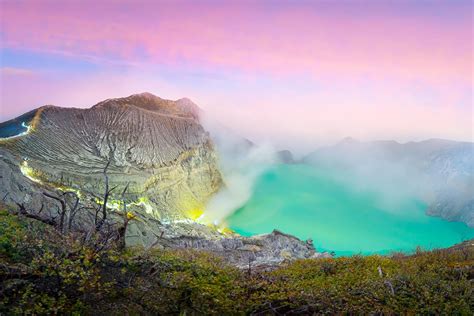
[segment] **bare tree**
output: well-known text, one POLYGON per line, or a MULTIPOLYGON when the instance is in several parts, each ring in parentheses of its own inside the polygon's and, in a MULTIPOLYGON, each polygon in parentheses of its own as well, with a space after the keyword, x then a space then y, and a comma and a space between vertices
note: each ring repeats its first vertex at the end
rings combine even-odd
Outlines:
POLYGON ((69 232, 72 227, 73 221, 77 213, 80 200, 79 196, 75 192, 71 191, 67 191, 59 195, 54 195, 47 192, 43 192, 43 195, 47 197, 55 200, 60 203, 59 216, 59 223, 57 224, 57 228, 61 233, 65 233, 65 222, 67 218, 68 222, 67 228, 69 232), (68 205, 68 196, 72 196, 75 200, 74 204, 68 205))
POLYGON ((98 206, 96 213, 95 220, 96 231, 100 231, 107 218, 107 203, 110 195, 113 190, 115 190, 116 186, 109 188, 109 176, 108 178, 107 170, 111 162, 113 156, 111 154, 110 157, 104 169, 103 168, 103 172, 105 187, 103 199, 103 204, 98 206), (99 216, 98 216, 101 211, 101 217, 99 220, 99 216))
POLYGON ((67 210, 67 206, 65 201, 64 196, 56 196, 46 192, 43 192, 43 195, 47 197, 55 200, 59 202, 60 203, 59 216, 59 222, 57 225, 57 229, 61 232, 63 232, 64 223, 64 219, 66 215, 67 210))
POLYGON ((129 216, 128 212, 127 211, 127 206, 126 202, 125 195, 129 187, 129 183, 127 183, 127 184, 122 192, 121 199, 123 206, 123 217, 124 219, 123 224, 118 230, 118 245, 119 249, 124 249, 125 247, 125 238, 126 232, 129 222, 133 217, 129 216))
POLYGON ((71 192, 75 198, 75 201, 69 213, 68 224, 68 231, 71 231, 73 223, 74 220, 76 215, 79 210, 84 209, 82 208, 78 208, 79 206, 80 199, 78 195, 74 192, 71 192))
POLYGON ((2 200, 4 202, 5 202, 7 197, 9 196, 10 192, 7 192, 4 196, 2 200))
POLYGON ((24 203, 19 203, 15 202, 19 208, 19 214, 20 214, 28 218, 34 219, 40 221, 44 223, 52 226, 56 226, 57 224, 55 219, 53 218, 44 218, 38 215, 39 214, 41 213, 44 207, 43 203, 41 207, 41 209, 36 213, 38 214, 34 214, 28 211, 25 206, 24 203))
POLYGON ((43 209, 43 204, 40 211, 35 213, 27 211, 26 207, 22 204, 17 203, 20 210, 20 214, 43 222, 53 226, 61 233, 71 232, 74 228, 74 221, 77 215, 81 211, 85 211, 86 216, 91 215, 92 224, 89 230, 85 226, 76 230, 83 233, 83 242, 88 244, 98 251, 106 247, 117 245, 119 249, 125 248, 125 236, 129 223, 134 217, 127 210, 126 195, 129 188, 128 182, 121 193, 121 201, 123 204, 123 223, 117 228, 117 223, 108 221, 108 204, 112 193, 118 186, 110 186, 108 171, 113 158, 113 151, 112 149, 109 158, 102 172, 104 180, 104 190, 102 196, 97 195, 93 192, 83 191, 88 195, 96 198, 95 202, 89 203, 81 200, 78 194, 73 191, 59 192, 43 192, 44 196, 57 202, 57 217, 49 216, 49 218, 42 218, 39 214, 43 209), (111 241, 116 241, 116 243, 111 243, 111 241))

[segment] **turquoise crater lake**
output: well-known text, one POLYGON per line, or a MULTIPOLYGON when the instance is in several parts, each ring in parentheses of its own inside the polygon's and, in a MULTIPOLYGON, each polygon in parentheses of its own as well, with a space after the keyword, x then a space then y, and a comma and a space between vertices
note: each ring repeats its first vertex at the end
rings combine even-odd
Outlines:
POLYGON ((380 206, 380 198, 376 192, 358 191, 338 181, 327 171, 322 171, 300 163, 299 165, 279 165, 261 175, 256 184, 252 196, 246 204, 226 219, 229 227, 242 235, 247 236, 270 232, 275 228, 303 239, 313 238, 316 249, 335 251, 337 255, 368 254, 377 253, 382 254, 394 251, 412 252, 417 246, 427 249, 447 247, 466 239, 474 238, 474 230, 463 223, 445 221, 439 218, 425 215, 426 205, 412 197, 397 202, 394 206, 380 206))

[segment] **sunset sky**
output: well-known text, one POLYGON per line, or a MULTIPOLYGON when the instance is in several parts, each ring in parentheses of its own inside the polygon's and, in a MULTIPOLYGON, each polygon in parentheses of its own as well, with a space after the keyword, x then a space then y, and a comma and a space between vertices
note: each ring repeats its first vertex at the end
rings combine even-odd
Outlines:
POLYGON ((432 137, 465 140, 473 140, 473 26, 471 1, 342 0, 338 1, 187 1, 18 1, 0 0, 1 93, 0 122, 45 104, 52 104, 61 106, 88 107, 106 98, 119 97, 146 91, 168 99, 188 97, 227 126, 256 141, 273 143, 277 148, 307 149, 348 136, 364 140, 378 139, 419 140, 432 137))

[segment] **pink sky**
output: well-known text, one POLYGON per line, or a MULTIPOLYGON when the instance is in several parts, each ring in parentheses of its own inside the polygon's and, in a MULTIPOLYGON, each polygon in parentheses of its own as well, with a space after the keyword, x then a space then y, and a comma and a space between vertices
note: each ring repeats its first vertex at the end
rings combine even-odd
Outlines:
POLYGON ((2 58, 0 119, 4 120, 46 103, 68 106, 89 106, 105 98, 122 96, 146 90, 165 98, 189 97, 226 124, 247 136, 272 142, 280 147, 290 145, 296 137, 309 145, 349 135, 365 139, 388 138, 403 140, 436 137, 472 140, 472 72, 472 3, 468 1, 341 1, 290 2, 286 1, 192 2, 176 1, 2 1, 0 5, 2 58))

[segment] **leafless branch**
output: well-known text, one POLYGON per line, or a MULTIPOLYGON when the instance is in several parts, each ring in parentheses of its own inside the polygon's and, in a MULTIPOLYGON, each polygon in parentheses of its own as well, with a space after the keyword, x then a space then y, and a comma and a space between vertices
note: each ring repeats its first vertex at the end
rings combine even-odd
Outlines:
POLYGON ((110 194, 116 187, 110 188, 109 187, 109 178, 107 172, 107 171, 109 167, 113 156, 113 152, 111 152, 109 158, 109 159, 104 169, 103 168, 103 173, 105 185, 104 195, 103 200, 103 204, 101 209, 102 215, 101 219, 96 221, 96 231, 100 231, 107 218, 107 204, 110 194))
MULTIPOLYGON (((44 223, 52 226, 56 226, 57 222, 53 219, 43 218, 35 214, 33 214, 27 211, 26 208, 23 203, 15 203, 18 205, 19 209, 19 213, 24 216, 28 218, 34 219, 44 223)), ((43 208, 43 204, 41 209, 42 210, 43 208)))
POLYGON ((64 232, 64 222, 67 211, 67 206, 64 198, 62 197, 55 196, 49 193, 45 192, 43 192, 43 195, 47 197, 55 200, 59 202, 61 206, 59 213, 59 218, 60 216, 59 222, 58 229, 60 232, 64 232))
POLYGON ((123 224, 118 230, 118 245, 119 249, 124 249, 125 247, 125 238, 126 232, 130 219, 127 213, 125 195, 129 187, 129 181, 122 192, 121 199, 123 206, 123 217, 124 219, 123 224))

